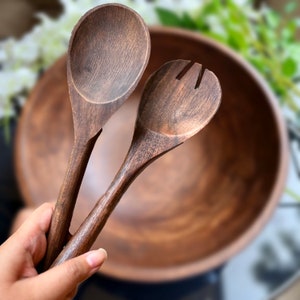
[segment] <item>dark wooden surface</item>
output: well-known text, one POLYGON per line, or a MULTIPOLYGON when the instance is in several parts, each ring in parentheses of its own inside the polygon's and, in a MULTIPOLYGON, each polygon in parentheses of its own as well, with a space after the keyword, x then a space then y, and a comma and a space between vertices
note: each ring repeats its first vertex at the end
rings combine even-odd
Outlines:
MULTIPOLYGON (((109 258, 101 272, 119 278, 140 281, 161 281, 182 278, 210 270, 226 261, 248 244, 260 231, 271 215, 282 192, 287 166, 287 137, 276 101, 254 71, 233 53, 193 33, 173 29, 151 28, 152 52, 149 65, 141 83, 131 97, 104 127, 100 142, 96 144, 81 187, 72 225, 72 232, 77 229, 94 205, 99 196, 105 192, 125 157, 132 135, 137 108, 143 84, 148 76, 166 61, 179 58, 205 62, 204 67, 213 71, 220 80, 223 94, 221 106, 214 118, 207 127, 189 141, 152 164, 130 187, 112 214, 96 242, 94 247, 105 247, 109 253, 109 258)), ((16 156, 18 180, 25 200, 28 204, 38 204, 56 199, 65 171, 72 144, 73 136, 70 105, 68 101, 65 67, 65 58, 61 58, 42 78, 25 106, 18 130, 16 156)))

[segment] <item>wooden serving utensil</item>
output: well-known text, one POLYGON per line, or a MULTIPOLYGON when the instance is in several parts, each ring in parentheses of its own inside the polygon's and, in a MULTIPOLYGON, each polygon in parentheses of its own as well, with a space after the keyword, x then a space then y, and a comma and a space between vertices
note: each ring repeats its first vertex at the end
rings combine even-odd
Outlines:
POLYGON ((209 122, 216 112, 219 106, 221 98, 221 90, 219 82, 213 72, 203 69, 201 65, 184 60, 175 60, 165 64, 151 76, 146 84, 139 107, 135 130, 131 145, 125 160, 116 176, 106 192, 98 201, 93 209, 52 265, 58 265, 66 260, 81 254, 89 250, 106 222, 109 216, 128 187, 143 169, 156 159, 185 141, 197 133, 209 122))
POLYGON ((69 232, 69 228, 82 179, 91 153, 95 143, 101 132, 103 126, 111 116, 123 103, 133 91, 138 83, 147 65, 150 53, 150 39, 148 29, 142 19, 137 13, 123 5, 115 4, 99 5, 86 13, 79 21, 73 30, 69 45, 67 61, 67 73, 69 92, 73 115, 74 131, 74 143, 65 177, 57 200, 48 237, 48 247, 43 267, 47 269, 60 252, 66 242, 69 232))

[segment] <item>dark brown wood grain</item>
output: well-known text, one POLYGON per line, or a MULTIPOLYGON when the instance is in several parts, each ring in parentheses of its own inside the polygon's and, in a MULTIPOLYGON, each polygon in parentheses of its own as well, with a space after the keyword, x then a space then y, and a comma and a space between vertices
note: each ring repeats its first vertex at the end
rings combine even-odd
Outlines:
POLYGON ((125 160, 107 191, 97 202, 94 208, 54 262, 53 267, 69 259, 82 254, 91 248, 110 215, 125 192, 137 176, 151 163, 156 159, 182 143, 200 131, 211 119, 215 115, 221 100, 221 89, 217 78, 210 70, 203 70, 200 64, 184 60, 174 60, 166 63, 153 74, 147 82, 141 98, 132 142, 125 160))
POLYGON ((150 41, 148 29, 139 15, 125 6, 116 4, 100 5, 86 13, 79 21, 75 27, 71 36, 67 58, 67 74, 70 99, 72 108, 74 129, 74 143, 67 170, 57 200, 48 236, 48 245, 44 265, 48 268, 66 243, 73 213, 78 193, 87 164, 95 143, 101 132, 103 126, 111 116, 123 103, 127 99, 138 83, 148 62, 150 50, 150 41))
MULTIPOLYGON (((82 182, 71 225, 71 233, 75 232, 94 206, 100 195, 104 194, 124 160, 132 139, 138 106, 146 79, 165 62, 179 58, 201 62, 205 68, 213 71, 219 79, 222 87, 222 102, 214 118, 201 132, 148 166, 130 186, 112 213, 92 248, 104 247, 108 252, 108 259, 100 270, 103 274, 127 280, 157 282, 184 278, 205 272, 225 262, 246 246, 261 230, 272 214, 283 191, 287 167, 288 145, 285 127, 275 98, 259 75, 234 53, 200 35, 186 31, 158 27, 150 28, 151 42, 151 56, 143 78, 134 92, 121 108, 115 113, 103 128, 100 139, 96 143, 82 182)), ((68 96, 66 73, 66 60, 63 56, 56 64, 45 73, 33 91, 25 106, 19 123, 16 141, 16 169, 19 185, 27 205, 36 205, 56 199, 65 172, 73 141, 72 113, 68 96)))

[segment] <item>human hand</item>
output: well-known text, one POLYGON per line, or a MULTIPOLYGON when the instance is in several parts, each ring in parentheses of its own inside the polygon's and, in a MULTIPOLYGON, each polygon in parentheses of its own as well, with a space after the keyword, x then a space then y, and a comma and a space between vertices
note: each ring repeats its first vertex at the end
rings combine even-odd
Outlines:
POLYGON ((45 203, 34 211, 31 215, 9 239, 0 246, 0 291, 1 299, 10 300, 14 300, 18 299, 23 300, 57 300, 72 299, 75 295, 79 284, 96 272, 106 259, 106 252, 102 249, 91 251, 70 260, 43 273, 38 274, 35 267, 41 260, 45 254, 47 242, 46 237, 46 232, 48 231, 53 211, 53 204, 45 203))

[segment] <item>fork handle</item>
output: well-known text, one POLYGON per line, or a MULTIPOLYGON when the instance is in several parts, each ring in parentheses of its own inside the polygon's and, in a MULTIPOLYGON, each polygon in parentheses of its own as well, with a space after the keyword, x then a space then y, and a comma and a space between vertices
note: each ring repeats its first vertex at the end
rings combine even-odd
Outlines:
POLYGON ((130 185, 139 174, 151 163, 156 159, 180 144, 178 140, 175 141, 166 136, 160 135, 150 130, 144 129, 141 125, 136 127, 132 143, 129 151, 122 165, 110 186, 106 192, 97 202, 93 209, 67 244, 52 265, 53 266, 60 264, 69 259, 82 254, 89 250, 104 226, 108 218, 119 201, 130 185))

